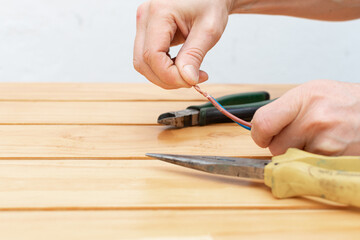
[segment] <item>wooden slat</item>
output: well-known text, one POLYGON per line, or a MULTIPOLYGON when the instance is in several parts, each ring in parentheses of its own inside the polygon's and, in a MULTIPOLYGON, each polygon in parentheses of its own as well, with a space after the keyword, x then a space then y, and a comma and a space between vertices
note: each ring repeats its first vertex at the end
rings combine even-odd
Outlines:
POLYGON ((164 112, 182 110, 191 105, 204 104, 200 101, 194 102, 169 102, 165 101, 159 102, 34 102, 30 101, 12 102, 4 101, 0 103, 0 124, 59 124, 63 125, 70 124, 121 124, 134 125, 138 124, 153 125, 157 124, 157 117, 164 112))
MULTIPOLYGON (((0 101, 5 101, 10 100, 17 101, 22 100, 41 101, 127 101, 132 100, 139 101, 160 100, 187 101, 191 100, 195 101, 200 100, 204 100, 202 96, 192 89, 164 90, 150 83, 139 84, 107 83, 0 83, 0 101)), ((277 85, 271 84, 251 85, 253 84, 202 84, 202 88, 207 91, 215 97, 218 97, 226 94, 250 91, 261 91, 266 90, 270 92, 272 97, 277 97, 296 85, 286 84, 288 85, 281 84, 277 85)))
POLYGON ((2 238, 7 240, 22 239, 34 240, 43 239, 90 239, 169 240, 214 240, 247 239, 272 239, 283 240, 293 239, 297 240, 310 239, 322 239, 326 240, 333 239, 358 239, 360 232, 360 220, 358 212, 344 211, 319 210, 299 211, 294 210, 272 211, 251 211, 229 210, 225 211, 121 211, 53 212, 0 212, 0 234, 2 238))
MULTIPOLYGON (((253 143, 249 132, 232 123, 182 129, 170 129, 155 125, 157 116, 163 112, 182 109, 196 101, 203 102, 204 98, 192 89, 165 91, 151 84, 77 83, 0 83, 0 164, 0 239, 126 239, 159 240, 268 239, 357 239, 360 233, 359 211, 312 199, 302 198, 278 200, 273 197, 270 190, 262 183, 208 174, 149 159, 141 160, 147 152, 258 157, 270 157, 269 151, 258 147, 253 143)), ((203 84, 202 88, 216 97, 231 93, 261 90, 268 90, 274 99, 295 85, 219 85, 203 84)))
POLYGON ((303 198, 278 200, 273 197, 269 188, 259 182, 251 182, 244 179, 213 175, 173 165, 155 160, 105 160, 101 161, 77 160, 61 160, 46 161, 26 160, 20 161, 2 160, 0 164, 0 210, 29 209, 55 210, 64 209, 200 209, 269 209, 273 208, 286 209, 333 208, 337 205, 325 204, 316 201, 303 198))
POLYGON ((251 138, 250 132, 241 128, 235 124, 230 123, 228 124, 221 124, 204 127, 195 127, 180 129, 169 129, 165 127, 155 126, 84 126, 49 125, 47 126, 41 125, 4 125, 0 126, 0 158, 26 158, 94 158, 98 159, 115 158, 135 158, 144 157, 145 153, 150 152, 181 154, 187 154, 239 156, 270 156, 269 150, 258 148, 251 138))

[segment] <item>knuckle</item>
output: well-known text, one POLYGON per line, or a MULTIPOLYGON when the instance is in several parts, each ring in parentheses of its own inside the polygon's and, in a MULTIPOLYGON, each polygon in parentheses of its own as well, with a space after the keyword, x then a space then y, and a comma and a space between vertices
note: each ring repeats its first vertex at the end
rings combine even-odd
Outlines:
POLYGON ((213 39, 217 40, 220 39, 221 35, 222 35, 223 31, 219 26, 219 23, 217 21, 213 20, 214 21, 207 21, 207 24, 205 28, 204 27, 204 32, 205 34, 213 39))
POLYGON ((136 18, 138 22, 141 18, 142 20, 142 16, 144 16, 145 12, 148 10, 149 2, 148 0, 147 2, 145 2, 138 6, 136 13, 136 18))
POLYGON ((269 116, 270 115, 266 114, 266 111, 264 107, 263 108, 259 108, 255 113, 252 122, 253 127, 260 136, 267 136, 271 135, 271 127, 269 124, 269 116))
POLYGON ((205 52, 201 49, 196 47, 191 47, 186 50, 185 54, 189 57, 199 65, 201 64, 205 56, 205 52))
POLYGON ((307 117, 308 120, 304 122, 304 128, 305 132, 312 133, 316 133, 324 131, 331 128, 340 123, 341 119, 337 119, 337 118, 334 114, 328 113, 323 109, 319 108, 314 111, 310 112, 307 117))
POLYGON ((142 73, 142 65, 140 61, 138 59, 134 58, 133 60, 133 64, 134 68, 137 72, 142 73))
POLYGON ((332 138, 328 138, 318 137, 319 138, 314 139, 312 143, 310 145, 306 146, 305 150, 318 154, 326 155, 330 156, 335 155, 340 155, 346 150, 347 146, 344 142, 340 141, 336 141, 338 140, 332 138))
POLYGON ((136 19, 139 21, 142 15, 144 6, 143 5, 142 3, 137 9, 136 14, 136 19))
POLYGON ((267 128, 265 123, 265 125, 264 127, 264 122, 258 118, 255 118, 253 122, 252 120, 252 128, 251 135, 255 143, 259 146, 263 148, 268 147, 269 143, 269 139, 270 141, 272 137, 270 133, 269 135, 269 131, 267 128))
POLYGON ((144 62, 149 63, 150 63, 150 61, 152 54, 150 50, 151 49, 145 49, 142 54, 142 55, 144 62))
POLYGON ((150 14, 152 15, 157 14, 161 11, 162 11, 170 6, 168 5, 171 4, 171 1, 163 0, 151 0, 150 3, 150 14))

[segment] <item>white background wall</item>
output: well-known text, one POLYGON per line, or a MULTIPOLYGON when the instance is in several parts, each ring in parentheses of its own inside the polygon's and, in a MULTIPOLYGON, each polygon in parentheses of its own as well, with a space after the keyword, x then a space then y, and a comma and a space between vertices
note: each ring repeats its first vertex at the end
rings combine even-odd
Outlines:
MULTIPOLYGON (((147 81, 132 68, 132 51, 135 32, 135 20, 136 8, 142 1, 136 0, 0 0, 0 81, 15 82, 131 82, 145 82, 147 81)), ((215 48, 208 55, 202 67, 208 72, 212 83, 222 82, 227 83, 301 83, 312 79, 325 78, 356 82, 360 82, 360 20, 336 23, 315 21, 276 16, 242 15, 230 16, 228 27, 223 37, 215 48)))

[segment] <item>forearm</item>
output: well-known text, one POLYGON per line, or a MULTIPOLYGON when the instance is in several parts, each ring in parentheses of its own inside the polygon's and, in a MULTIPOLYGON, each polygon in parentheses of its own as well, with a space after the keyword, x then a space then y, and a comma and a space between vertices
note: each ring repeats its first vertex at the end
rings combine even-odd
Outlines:
POLYGON ((230 13, 247 13, 260 14, 279 15, 283 15, 306 18, 313 19, 333 21, 337 21, 350 20, 360 18, 360 0, 233 0, 233 2, 230 13))

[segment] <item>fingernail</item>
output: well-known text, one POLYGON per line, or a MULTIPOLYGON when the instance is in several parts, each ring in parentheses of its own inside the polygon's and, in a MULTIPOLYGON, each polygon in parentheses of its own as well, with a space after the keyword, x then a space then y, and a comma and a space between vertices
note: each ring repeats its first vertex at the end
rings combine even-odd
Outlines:
POLYGON ((192 81, 193 85, 198 84, 199 80, 199 71, 195 69, 196 68, 192 65, 185 65, 183 68, 183 70, 186 75, 188 79, 188 80, 192 81))

